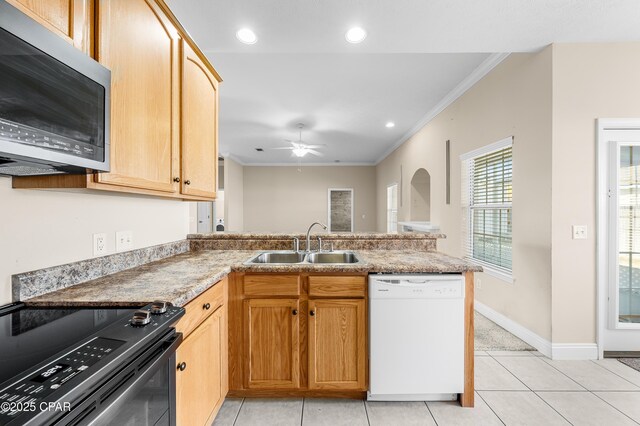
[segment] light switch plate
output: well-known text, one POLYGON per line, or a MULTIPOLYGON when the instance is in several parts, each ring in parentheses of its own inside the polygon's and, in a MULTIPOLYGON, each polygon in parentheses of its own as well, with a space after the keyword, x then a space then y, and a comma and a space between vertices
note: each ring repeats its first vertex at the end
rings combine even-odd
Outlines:
POLYGON ((572 227, 572 231, 573 239, 587 239, 587 226, 585 225, 573 225, 572 227))
POLYGON ((132 231, 116 231, 116 252, 126 251, 132 249, 133 243, 132 231))

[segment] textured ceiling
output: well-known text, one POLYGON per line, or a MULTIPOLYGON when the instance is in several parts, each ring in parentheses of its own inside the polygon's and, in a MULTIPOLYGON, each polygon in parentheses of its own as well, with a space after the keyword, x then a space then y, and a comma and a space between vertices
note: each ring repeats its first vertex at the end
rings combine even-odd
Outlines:
POLYGON ((600 42, 640 40, 640 0, 634 0, 346 0, 168 0, 169 5, 223 77, 220 102, 220 152, 231 154, 246 163, 296 163, 287 151, 268 151, 269 147, 286 145, 285 139, 297 139, 296 122, 303 122, 307 127, 302 137, 308 143, 328 145, 322 150, 327 154, 321 159, 307 155, 301 162, 372 163, 402 139, 459 84, 489 57, 489 53, 535 51, 553 42, 600 42), (354 45, 345 42, 344 33, 353 25, 363 26, 369 34, 363 43, 354 45), (244 26, 254 29, 259 39, 255 45, 243 45, 236 40, 235 31, 244 26), (384 123, 395 120, 396 127, 386 130, 384 123), (256 147, 266 148, 262 153, 255 151, 256 147))

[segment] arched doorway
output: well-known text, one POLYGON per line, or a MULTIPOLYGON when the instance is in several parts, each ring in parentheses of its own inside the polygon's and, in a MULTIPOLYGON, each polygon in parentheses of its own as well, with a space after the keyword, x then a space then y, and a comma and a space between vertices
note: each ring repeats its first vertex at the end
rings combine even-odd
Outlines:
POLYGON ((419 168, 414 174, 411 180, 410 205, 410 221, 430 221, 430 174, 423 168, 419 168))

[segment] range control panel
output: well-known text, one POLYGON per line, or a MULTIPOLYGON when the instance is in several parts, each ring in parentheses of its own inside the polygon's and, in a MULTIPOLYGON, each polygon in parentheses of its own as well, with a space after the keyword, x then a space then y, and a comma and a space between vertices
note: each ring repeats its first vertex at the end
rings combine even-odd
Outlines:
POLYGON ((70 380, 84 371, 105 357, 109 356, 114 350, 123 345, 126 341, 98 337, 72 350, 50 363, 28 378, 23 379, 0 391, 0 403, 9 403, 0 405, 0 419, 4 416, 11 417, 18 414, 32 406, 36 406, 40 401, 70 380))

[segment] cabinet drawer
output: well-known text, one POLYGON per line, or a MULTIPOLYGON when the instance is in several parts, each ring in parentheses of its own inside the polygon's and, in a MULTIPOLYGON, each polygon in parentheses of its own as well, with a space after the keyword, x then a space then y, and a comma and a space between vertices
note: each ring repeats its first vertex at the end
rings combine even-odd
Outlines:
POLYGON ((298 275, 244 275, 244 292, 245 296, 300 296, 300 280, 298 275))
POLYGON ((176 325, 176 330, 183 333, 184 339, 209 316, 225 303, 225 298, 227 290, 227 278, 225 278, 185 305, 186 313, 176 325))
POLYGON ((365 297, 366 291, 366 277, 362 276, 309 276, 309 297, 356 297, 358 298, 365 297))

